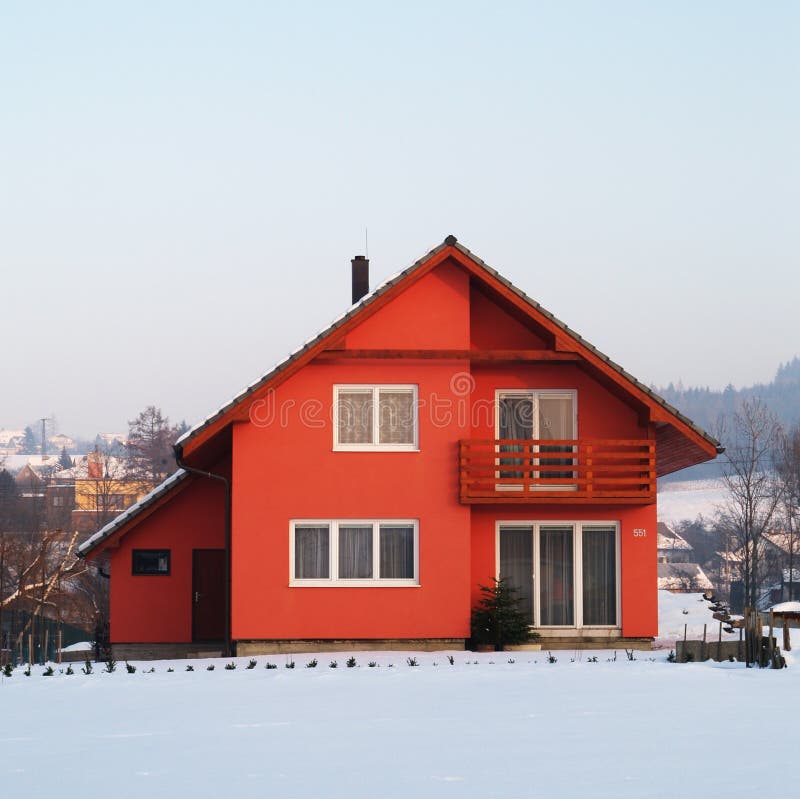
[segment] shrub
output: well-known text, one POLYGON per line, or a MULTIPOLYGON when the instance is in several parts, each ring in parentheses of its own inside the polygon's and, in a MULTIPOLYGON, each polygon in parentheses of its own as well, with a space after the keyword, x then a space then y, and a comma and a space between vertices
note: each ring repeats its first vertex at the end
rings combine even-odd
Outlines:
POLYGON ((31 665, 32 664, 28 663, 24 672, 23 671, 24 676, 30 677, 31 675, 31 665))
POLYGON ((194 666, 190 664, 188 664, 185 670, 188 672, 193 672, 194 670, 194 666))
POLYGON ((674 650, 670 650, 667 657, 667 662, 671 663, 675 663, 677 660, 676 654, 674 650))
POLYGON ((93 673, 93 667, 91 661, 87 658, 84 665, 81 670, 85 675, 89 675, 93 673))
POLYGON ((418 662, 416 658, 414 657, 408 657, 407 659, 407 663, 409 667, 414 667, 418 666, 418 662))
POLYGON ((54 672, 52 665, 48 665, 46 669, 42 672, 42 676, 47 676, 45 677, 53 676, 54 672))
POLYGON ((174 668, 170 667, 167 669, 167 673, 172 673, 174 672, 174 668))
POLYGON ((329 663, 329 668, 337 668, 338 664, 336 660, 334 660, 329 663))
POLYGON ((136 672, 136 670, 137 670, 135 666, 126 661, 125 664, 126 669, 128 673, 132 674, 136 672))
POLYGON ((547 661, 547 662, 552 664, 557 663, 557 658, 551 653, 553 652, 548 652, 547 661))
POLYGON ((306 668, 316 668, 318 664, 318 662, 316 658, 315 658, 306 663, 306 668))
POLYGON ((265 666, 267 670, 277 669, 277 665, 273 663, 267 662, 265 666))
POLYGON ((370 661, 369 663, 368 661, 368 667, 371 668, 375 668, 377 665, 378 664, 374 661, 370 661))
POLYGON ((113 659, 114 658, 109 658, 105 664, 105 673, 112 673, 116 670, 117 664, 113 659))
POLYGON ((13 668, 10 663, 6 663, 3 668, 3 675, 7 677, 11 677, 13 673, 13 668))
POLYGON ((490 586, 480 585, 481 598, 471 612, 471 637, 474 645, 493 645, 497 649, 502 649, 506 645, 520 644, 538 637, 538 634, 531 632, 529 619, 521 607, 522 601, 516 588, 510 585, 506 578, 494 579, 494 585, 490 586))
POLYGON ((215 670, 215 664, 209 664, 207 667, 207 671, 211 671, 215 670))
POLYGON ((246 667, 247 670, 251 670, 257 667, 257 662, 255 659, 251 659, 246 667))
POLYGON ((355 657, 351 656, 346 662, 346 666, 349 668, 354 668, 357 664, 357 662, 355 657))
POLYGON ((447 658, 450 665, 454 665, 454 656, 450 655, 447 655, 447 658))
POLYGON ((290 669, 294 669, 295 667, 295 662, 292 660, 286 661, 285 668, 290 669))
POLYGON ((69 665, 66 670, 65 675, 70 676, 74 675, 74 671, 71 665, 69 665))
POLYGON ((232 661, 232 662, 227 663, 224 668, 226 669, 224 670, 234 670, 237 668, 236 663, 232 661))

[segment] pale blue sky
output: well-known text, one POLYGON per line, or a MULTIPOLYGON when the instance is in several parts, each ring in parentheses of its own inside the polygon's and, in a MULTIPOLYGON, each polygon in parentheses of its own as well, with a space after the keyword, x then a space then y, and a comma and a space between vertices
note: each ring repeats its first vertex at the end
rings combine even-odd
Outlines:
POLYGON ((769 380, 779 363, 800 353, 798 317, 800 231, 800 4, 792 2, 636 2, 468 3, 0 2, 0 327, 3 355, 0 427, 14 427, 55 411, 62 431, 86 435, 120 429, 146 404, 158 404, 174 419, 199 420, 349 305, 349 258, 361 251, 368 226, 373 283, 407 265, 450 233, 646 383, 743 384, 769 380))

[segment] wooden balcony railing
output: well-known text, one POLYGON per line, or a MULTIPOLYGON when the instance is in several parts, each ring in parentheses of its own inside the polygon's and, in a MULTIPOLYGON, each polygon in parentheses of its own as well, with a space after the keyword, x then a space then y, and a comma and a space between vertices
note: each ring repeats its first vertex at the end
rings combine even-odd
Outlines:
POLYGON ((463 440, 459 442, 459 465, 460 497, 461 503, 575 503, 602 502, 631 504, 655 501, 656 483, 655 442, 645 440, 463 440))

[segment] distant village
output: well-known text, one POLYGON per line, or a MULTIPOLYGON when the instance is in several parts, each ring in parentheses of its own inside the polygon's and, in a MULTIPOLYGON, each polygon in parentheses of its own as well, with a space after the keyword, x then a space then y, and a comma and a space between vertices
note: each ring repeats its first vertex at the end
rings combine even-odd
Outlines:
POLYGON ((186 427, 182 424, 172 425, 159 409, 151 405, 130 422, 128 432, 99 433, 92 442, 49 430, 45 419, 37 434, 34 424, 22 429, 0 428, 0 663, 11 658, 15 660, 54 657, 56 651, 75 640, 86 640, 87 634, 102 644, 106 629, 107 580, 103 579, 103 572, 77 557, 77 546, 124 511, 134 505, 176 468, 171 445, 186 427))

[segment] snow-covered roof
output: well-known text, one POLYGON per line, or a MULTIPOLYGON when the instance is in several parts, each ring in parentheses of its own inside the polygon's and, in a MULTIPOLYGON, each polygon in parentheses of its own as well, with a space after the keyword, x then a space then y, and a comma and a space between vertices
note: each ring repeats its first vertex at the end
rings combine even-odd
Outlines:
POLYGON ((12 430, 0 429, 0 446, 7 446, 13 441, 25 439, 25 430, 12 430))
POLYGON ((663 522, 658 522, 657 527, 657 548, 669 550, 681 550, 689 552, 693 551, 693 547, 669 525, 663 522))
POLYGON ((681 536, 677 535, 671 537, 663 535, 659 533, 657 537, 657 548, 659 549, 672 550, 693 551, 693 547, 684 539, 681 536))
POLYGON ((601 360, 605 364, 709 443, 719 452, 724 451, 719 442, 653 391, 587 341, 563 322, 457 241, 456 236, 448 235, 444 241, 410 266, 397 272, 377 286, 325 328, 277 363, 268 371, 203 420, 186 431, 176 442, 175 447, 180 448, 203 429, 217 420, 264 385, 293 362, 392 287, 419 268, 448 246, 456 248, 514 294, 601 360))
POLYGON ((698 563, 658 563, 658 588, 662 590, 680 590, 703 591, 713 589, 713 585, 698 563))
POLYGON ((179 469, 136 503, 132 505, 95 533, 78 547, 79 555, 84 556, 110 536, 122 526, 130 521, 188 476, 188 472, 183 469, 179 469))
POLYGON ((773 606, 769 609, 777 613, 800 613, 800 601, 786 601, 773 606))
MULTIPOLYGON (((126 465, 125 460, 114 456, 100 455, 100 464, 102 467, 104 478, 108 479, 121 480, 125 479, 126 475, 126 465)), ((73 479, 89 479, 89 467, 90 455, 85 455, 75 459, 75 465, 69 468, 60 470, 53 474, 54 478, 62 480, 73 479)))

